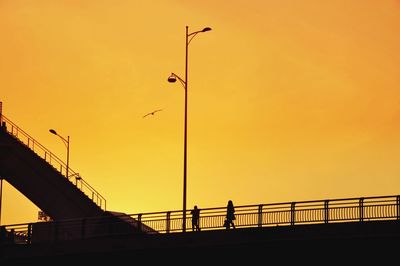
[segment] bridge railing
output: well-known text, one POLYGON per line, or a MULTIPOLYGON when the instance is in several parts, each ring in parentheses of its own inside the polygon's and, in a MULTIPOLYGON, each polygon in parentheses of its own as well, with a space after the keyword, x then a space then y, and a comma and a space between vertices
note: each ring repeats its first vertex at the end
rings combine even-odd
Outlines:
MULTIPOLYGON (((307 201, 236 206, 235 211, 236 220, 234 222, 236 228, 294 225, 307 224, 368 221, 386 220, 393 219, 400 219, 400 213, 399 204, 400 196, 380 196, 378 197, 370 197, 307 201)), ((182 230, 183 219, 182 218, 182 211, 169 211, 171 212, 141 214, 141 222, 154 229, 162 233, 178 232, 182 230)), ((226 207, 221 207, 217 208, 207 208, 201 209, 199 223, 201 230, 206 230, 225 229, 224 224, 226 212, 226 207)), ((190 209, 185 216, 190 217, 186 221, 186 228, 191 228, 190 209)), ((140 215, 130 215, 136 218, 140 215)))
MULTIPOLYGON (((386 196, 306 201, 235 206, 235 211, 236 220, 234 220, 235 228, 286 226, 293 226, 305 224, 339 223, 348 222, 363 222, 389 220, 400 220, 400 195, 386 196)), ((1 227, 3 235, 9 235, 13 229, 14 234, 19 236, 19 243, 31 243, 31 239, 41 239, 45 241, 55 241, 110 236, 120 234, 128 234, 140 232, 140 228, 147 228, 142 233, 158 233, 165 234, 182 232, 183 224, 183 214, 181 210, 173 211, 130 214, 123 214, 117 220, 103 217, 47 222, 11 225, 1 227), (137 230, 130 232, 122 231, 115 229, 124 221, 130 221, 137 230), (107 230, 94 230, 94 225, 107 228, 107 230), (52 229, 47 231, 40 230, 42 226, 52 229), (39 236, 45 231, 46 237, 39 236)), ((202 208, 200 214, 200 227, 202 231, 226 229, 224 223, 226 212, 226 207, 218 207, 216 208, 202 208)), ((191 223, 190 210, 187 210, 186 230, 191 232, 191 223)))
POLYGON ((9 134, 13 136, 23 144, 26 146, 52 166, 77 187, 102 209, 106 210, 106 199, 83 179, 80 175, 68 167, 68 177, 67 174, 67 167, 66 163, 41 144, 9 119, 7 117, 0 113, 0 117, 1 127, 6 130, 9 134))

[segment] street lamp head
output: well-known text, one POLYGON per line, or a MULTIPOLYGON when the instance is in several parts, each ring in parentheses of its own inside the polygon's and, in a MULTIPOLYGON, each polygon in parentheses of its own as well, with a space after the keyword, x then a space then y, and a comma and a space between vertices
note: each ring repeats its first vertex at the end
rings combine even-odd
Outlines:
POLYGON ((52 129, 50 129, 49 132, 55 135, 58 135, 56 131, 52 129))
POLYGON ((201 32, 204 32, 211 31, 211 28, 209 27, 204 28, 201 32))
POLYGON ((173 75, 172 75, 168 77, 168 82, 173 83, 177 82, 176 81, 176 77, 173 75))

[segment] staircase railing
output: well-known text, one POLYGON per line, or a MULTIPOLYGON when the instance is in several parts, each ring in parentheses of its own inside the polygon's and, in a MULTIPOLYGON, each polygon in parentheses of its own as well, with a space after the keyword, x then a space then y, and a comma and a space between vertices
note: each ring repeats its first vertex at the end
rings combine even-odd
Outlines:
POLYGON ((106 199, 83 179, 79 174, 68 167, 68 177, 67 174, 67 167, 66 163, 45 147, 1 113, 0 114, 0 121, 2 129, 7 131, 11 135, 13 136, 52 166, 62 175, 70 181, 79 189, 101 208, 106 211, 106 199))

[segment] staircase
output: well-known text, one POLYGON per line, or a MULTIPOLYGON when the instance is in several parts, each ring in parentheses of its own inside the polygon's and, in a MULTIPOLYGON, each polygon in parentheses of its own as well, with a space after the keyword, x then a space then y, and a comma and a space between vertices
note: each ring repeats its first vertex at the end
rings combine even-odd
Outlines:
POLYGON ((19 191, 55 221, 59 220, 80 218, 87 217, 99 217, 105 215, 106 205, 106 200, 81 177, 71 169, 67 171, 66 164, 5 116, 0 114, 0 120, 1 124, 0 133, 0 177, 4 179, 19 191), (65 176, 68 171, 69 176, 65 176))
POLYGON ((4 179, 42 210, 53 221, 47 222, 34 223, 28 231, 32 242, 63 240, 105 235, 111 233, 128 234, 133 232, 152 233, 158 233, 125 213, 106 211, 106 200, 77 173, 71 169, 60 159, 2 114, 0 101, 0 178, 4 179))

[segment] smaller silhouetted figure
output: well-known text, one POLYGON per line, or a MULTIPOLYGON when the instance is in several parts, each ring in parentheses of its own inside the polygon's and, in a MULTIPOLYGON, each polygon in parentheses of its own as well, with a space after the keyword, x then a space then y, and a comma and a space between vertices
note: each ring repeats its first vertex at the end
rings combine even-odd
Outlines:
POLYGON ((235 228, 234 222, 232 222, 236 219, 235 216, 235 211, 234 206, 232 200, 229 200, 227 206, 226 219, 224 223, 224 227, 225 225, 226 229, 230 229, 230 226, 232 226, 232 228, 235 228))
POLYGON ((195 231, 200 231, 199 223, 200 213, 200 209, 198 209, 197 205, 195 205, 193 210, 191 210, 192 220, 192 230, 195 231))

